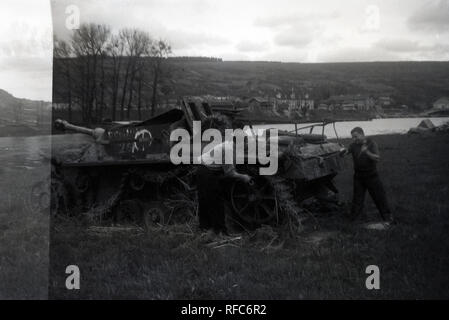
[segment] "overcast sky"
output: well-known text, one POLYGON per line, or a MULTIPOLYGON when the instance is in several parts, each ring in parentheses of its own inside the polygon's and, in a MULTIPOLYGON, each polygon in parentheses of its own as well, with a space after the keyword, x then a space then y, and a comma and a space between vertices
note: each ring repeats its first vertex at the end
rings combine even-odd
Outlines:
POLYGON ((46 0, 0 0, 0 89, 4 89, 17 97, 38 100, 51 101, 52 63, 52 30, 50 2, 46 0))
MULTIPOLYGON (((65 24, 73 17, 73 11, 66 12, 68 6, 74 4, 79 10, 81 22, 91 22, 108 24, 115 30, 125 27, 136 27, 148 31, 153 37, 167 39, 172 45, 174 55, 195 55, 221 57, 225 60, 263 60, 293 62, 391 61, 406 60, 449 60, 449 0, 285 0, 93 0, 52 0, 53 30, 58 37, 67 38, 71 32, 65 24)), ((51 52, 51 41, 50 7, 47 0, 1 0, 0 5, 0 71, 0 87, 22 97, 51 99, 51 73, 49 67, 51 52)))

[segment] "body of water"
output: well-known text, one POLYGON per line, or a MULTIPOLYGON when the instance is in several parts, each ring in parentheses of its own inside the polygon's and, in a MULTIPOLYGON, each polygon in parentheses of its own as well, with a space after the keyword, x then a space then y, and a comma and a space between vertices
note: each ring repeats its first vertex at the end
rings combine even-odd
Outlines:
MULTIPOLYGON (((407 133, 410 128, 417 127, 422 120, 426 119, 430 119, 435 126, 441 125, 449 121, 449 117, 437 118, 398 118, 376 119, 369 121, 356 121, 338 122, 334 125, 339 138, 349 138, 351 129, 355 127, 362 127, 366 135, 400 134, 407 133)), ((259 128, 277 128, 280 130, 285 130, 294 132, 295 128, 295 125, 286 124, 288 125, 270 125, 256 126, 259 128)), ((335 138, 336 136, 332 123, 325 127, 324 134, 329 138, 335 138)), ((313 133, 322 133, 322 127, 318 126, 314 128, 313 133)), ((303 123, 297 125, 298 129, 314 124, 314 123, 307 124, 303 123)), ((299 133, 308 133, 310 129, 298 130, 299 133)))
POLYGON ((74 146, 91 141, 90 137, 82 134, 69 134, 67 135, 56 135, 52 136, 48 135, 43 136, 23 137, 0 137, 0 164, 2 168, 16 168, 18 167, 27 169, 36 167, 49 162, 45 160, 50 159, 52 149, 61 149, 67 146, 74 146))

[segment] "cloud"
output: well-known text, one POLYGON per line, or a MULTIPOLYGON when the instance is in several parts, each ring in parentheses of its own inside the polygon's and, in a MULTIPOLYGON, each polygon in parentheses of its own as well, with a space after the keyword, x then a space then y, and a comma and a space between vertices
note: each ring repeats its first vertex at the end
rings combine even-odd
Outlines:
POLYGON ((448 0, 425 0, 430 2, 426 7, 420 8, 423 4, 423 0, 371 1, 348 0, 341 3, 330 0, 316 0, 307 2, 302 0, 249 0, 245 1, 233 0, 221 1, 199 0, 107 0, 53 0, 53 16, 54 30, 57 35, 64 34, 65 5, 75 3, 81 7, 81 22, 90 22, 103 23, 110 25, 114 31, 124 27, 134 27, 148 31, 152 37, 165 39, 171 43, 174 55, 198 55, 219 56, 229 60, 233 58, 254 60, 267 58, 279 61, 323 61, 323 57, 335 58, 339 61, 384 60, 411 58, 421 60, 427 57, 444 57, 448 55, 442 50, 449 39, 445 39, 442 31, 439 39, 424 32, 414 32, 409 26, 422 30, 432 28, 449 29, 442 27, 446 22, 448 0), (374 19, 377 12, 378 7, 379 20, 374 19))
POLYGON ((239 42, 236 46, 236 49, 241 52, 253 52, 267 50, 268 47, 269 49, 269 44, 260 42, 246 41, 241 41, 243 42, 239 42))
POLYGON ((449 31, 449 0, 438 0, 429 2, 414 13, 410 17, 407 21, 408 26, 411 30, 416 31, 426 31, 441 32, 445 32, 449 31))
POLYGON ((283 14, 279 15, 274 14, 266 16, 256 18, 253 24, 257 27, 273 28, 284 27, 288 27, 294 25, 303 24, 312 21, 321 21, 333 19, 337 18, 341 15, 337 11, 333 11, 326 14, 325 13, 305 12, 296 12, 283 14))
POLYGON ((5 33, 11 35, 7 38, 0 38, 0 56, 9 57, 39 57, 51 55, 52 45, 52 31, 50 27, 38 27, 23 21, 19 22, 14 22, 6 28, 5 33))
POLYGON ((319 22, 315 21, 308 21, 304 20, 278 30, 273 39, 274 43, 279 46, 296 48, 301 49, 315 41, 320 41, 325 38, 328 38, 325 34, 325 26, 319 22))
POLYGON ((207 46, 219 46, 229 44, 230 40, 224 37, 218 35, 203 33, 188 32, 181 30, 170 30, 168 31, 162 32, 164 38, 168 39, 171 44, 173 49, 177 50, 181 50, 207 46))
POLYGON ((259 17, 254 21, 254 26, 266 28, 274 32, 273 41, 275 45, 283 47, 288 47, 301 49, 317 39, 318 40, 324 36, 325 25, 330 23, 340 16, 336 10, 328 13, 304 12, 296 12, 279 15, 274 14, 269 16, 259 17))
POLYGON ((19 72, 28 71, 37 73, 46 72, 52 72, 52 57, 4 57, 0 59, 0 71, 15 71, 19 72))
POLYGON ((256 18, 255 22, 254 20, 254 25, 258 27, 275 28, 284 26, 294 24, 301 20, 301 16, 303 16, 304 15, 296 14, 288 14, 284 15, 276 15, 261 17, 256 18))
POLYGON ((52 62, 50 58, 38 57, 29 58, 7 57, 5 58, 0 58, 0 88, 4 89, 17 97, 38 100, 51 100, 52 90, 52 62))
POLYGON ((402 38, 383 38, 374 44, 375 47, 383 49, 388 51, 395 52, 412 52, 417 51, 421 48, 418 42, 402 38))
POLYGON ((90 23, 105 24, 111 27, 113 34, 124 28, 136 28, 146 31, 156 39, 161 38, 168 41, 174 50, 184 50, 229 44, 231 41, 207 27, 207 23, 201 28, 194 26, 200 19, 202 12, 210 18, 210 12, 204 12, 212 9, 210 1, 202 0, 179 1, 175 0, 155 0, 151 1, 137 0, 112 0, 108 1, 98 0, 89 1, 81 0, 52 0, 52 12, 54 31, 59 38, 68 39, 73 32, 65 27, 65 21, 67 17, 65 10, 68 5, 74 4, 80 8, 80 23, 90 23), (182 20, 182 26, 178 26, 182 20), (181 14, 183 19, 178 18, 181 14), (190 14, 194 11, 195 15, 190 14))
POLYGON ((376 48, 376 50, 384 50, 385 52, 398 54, 398 57, 408 60, 420 60, 424 59, 429 60, 447 60, 449 56, 449 43, 444 43, 422 44, 421 42, 399 38, 384 38, 373 44, 373 48, 376 48))
POLYGON ((274 41, 277 45, 282 46, 286 46, 298 48, 302 48, 312 42, 314 38, 313 32, 303 29, 290 28, 290 29, 284 32, 280 32, 275 36, 274 41))
POLYGON ((4 89, 16 96, 25 98, 51 100, 52 76, 52 25, 49 2, 47 0, 33 1, 20 0, 14 1, 10 0, 4 1, 0 1, 0 21, 2 21, 2 28, 0 28, 0 88, 4 89))

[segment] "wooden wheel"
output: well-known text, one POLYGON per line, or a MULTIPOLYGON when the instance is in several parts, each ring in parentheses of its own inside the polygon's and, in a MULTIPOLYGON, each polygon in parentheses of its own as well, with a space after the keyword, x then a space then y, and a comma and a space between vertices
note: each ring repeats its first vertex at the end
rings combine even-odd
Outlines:
POLYGON ((276 193, 274 187, 270 181, 264 177, 259 176, 254 179, 254 185, 249 185, 243 181, 235 180, 231 188, 231 202, 233 211, 243 220, 249 223, 262 224, 268 222, 277 216, 278 207, 276 193))

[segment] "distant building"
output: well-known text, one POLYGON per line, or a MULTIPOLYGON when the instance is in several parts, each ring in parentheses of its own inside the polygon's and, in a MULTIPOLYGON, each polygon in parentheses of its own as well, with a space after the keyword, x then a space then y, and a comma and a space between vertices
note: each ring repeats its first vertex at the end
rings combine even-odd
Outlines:
POLYGON ((273 106, 271 102, 267 99, 260 97, 253 97, 248 100, 248 107, 250 111, 268 111, 273 109, 273 106))
POLYGON ((354 101, 350 99, 342 101, 340 105, 341 109, 341 110, 348 111, 355 111, 357 110, 357 106, 355 102, 354 104, 354 101))
POLYGON ((275 100, 275 109, 276 113, 281 114, 279 115, 284 115, 288 116, 290 113, 289 109, 289 105, 287 103, 283 102, 278 102, 278 100, 275 100))
POLYGON ((288 99, 284 101, 288 106, 288 111, 289 113, 298 112, 300 109, 300 104, 299 100, 293 99, 288 99))
POLYGON ((296 99, 296 95, 292 86, 290 97, 291 100, 295 100, 296 99))
POLYGON ((353 95, 338 95, 332 96, 328 99, 321 103, 328 105, 328 110, 333 109, 343 110, 348 111, 364 111, 371 110, 375 105, 375 101, 373 97, 366 95, 361 94, 353 95))
POLYGON ((298 102, 299 109, 304 110, 313 110, 314 108, 314 100, 308 98, 308 95, 305 95, 307 96, 303 99, 299 99, 298 102))
POLYGON ((213 111, 223 111, 236 110, 236 106, 234 102, 229 100, 218 100, 216 101, 209 101, 209 104, 213 111))
POLYGON ((314 101, 313 99, 309 99, 307 95, 304 99, 301 99, 291 98, 292 96, 295 97, 295 93, 291 93, 290 98, 285 99, 281 99, 275 98, 273 103, 275 107, 276 110, 285 109, 290 113, 300 112, 312 110, 314 109, 314 101))
POLYGON ((434 102, 433 105, 433 109, 438 110, 449 110, 449 98, 447 97, 441 97, 441 98, 434 102))
POLYGON ((382 107, 391 107, 389 106, 393 105, 393 99, 391 97, 387 96, 379 96, 377 99, 378 105, 380 105, 382 107))
POLYGON ((219 96, 207 95, 203 95, 200 99, 207 101, 207 102, 214 112, 215 111, 227 111, 240 109, 240 110, 247 107, 247 104, 243 103, 242 104, 242 99, 239 98, 234 96, 219 96))
POLYGON ((330 106, 324 103, 320 103, 318 106, 317 110, 330 110, 329 107, 330 106))
POLYGON ((409 109, 407 105, 402 105, 398 106, 390 106, 386 108, 382 108, 382 112, 384 112, 388 114, 401 114, 406 113, 410 110, 409 109))
POLYGON ((236 109, 240 109, 240 110, 244 109, 248 109, 249 108, 249 104, 247 100, 243 99, 236 99, 234 103, 235 103, 235 105, 236 109))

